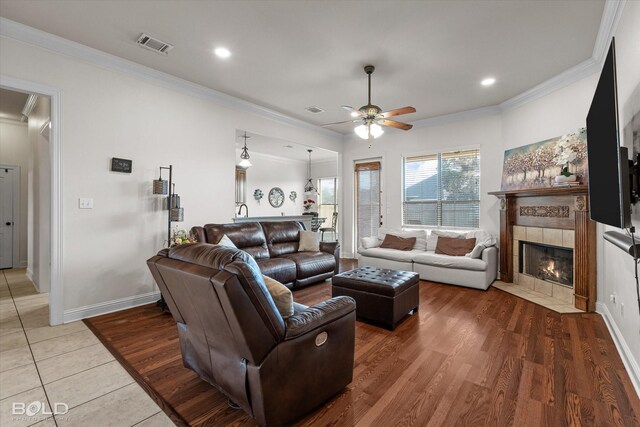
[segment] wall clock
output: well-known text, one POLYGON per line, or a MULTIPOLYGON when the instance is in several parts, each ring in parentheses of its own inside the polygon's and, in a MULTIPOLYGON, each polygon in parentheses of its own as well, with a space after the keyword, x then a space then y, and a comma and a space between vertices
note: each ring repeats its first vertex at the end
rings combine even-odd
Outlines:
POLYGON ((281 207, 284 201, 284 197, 285 197, 284 193, 282 189, 278 187, 274 187, 269 191, 268 198, 269 202, 272 206, 276 208, 281 207))

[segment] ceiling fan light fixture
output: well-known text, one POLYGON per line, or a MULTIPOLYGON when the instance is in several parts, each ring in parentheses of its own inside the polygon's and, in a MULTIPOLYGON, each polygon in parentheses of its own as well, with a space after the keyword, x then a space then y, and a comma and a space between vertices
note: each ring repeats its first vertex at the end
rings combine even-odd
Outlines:
POLYGON ((381 126, 375 123, 374 123, 370 125, 370 131, 371 135, 375 138, 377 138, 383 134, 385 132, 384 131, 381 126))
POLYGON ((364 139, 377 138, 382 135, 384 131, 381 126, 375 123, 370 124, 362 124, 356 127, 354 131, 360 138, 364 139))
POLYGON ((367 126, 363 124, 362 124, 354 128, 355 133, 361 138, 364 139, 369 139, 369 130, 367 126))

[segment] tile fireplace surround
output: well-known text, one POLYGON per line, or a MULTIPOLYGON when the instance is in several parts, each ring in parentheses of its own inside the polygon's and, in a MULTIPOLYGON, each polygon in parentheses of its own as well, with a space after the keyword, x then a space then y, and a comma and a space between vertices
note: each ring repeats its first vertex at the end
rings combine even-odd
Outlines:
POLYGON ((588 188, 584 186, 568 188, 549 188, 492 192, 500 201, 500 282, 496 282, 493 286, 559 312, 572 312, 593 311, 596 299, 595 280, 596 276, 595 265, 595 223, 589 219, 588 206, 588 188), (529 243, 573 250, 573 288, 525 274, 520 272, 521 242, 529 243))

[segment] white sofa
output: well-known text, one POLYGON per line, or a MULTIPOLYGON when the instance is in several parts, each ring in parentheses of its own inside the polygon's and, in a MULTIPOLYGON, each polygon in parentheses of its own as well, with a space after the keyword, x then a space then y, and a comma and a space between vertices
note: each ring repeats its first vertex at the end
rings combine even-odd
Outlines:
POLYGON ((420 230, 405 231, 381 230, 376 238, 362 238, 358 250, 358 265, 418 272, 421 279, 437 282, 486 290, 496 278, 498 262, 498 251, 495 238, 483 230, 464 231, 420 230), (448 256, 434 253, 438 236, 476 238, 476 244, 484 246, 477 249, 478 257, 474 259, 470 256, 448 256), (407 237, 416 237, 416 243, 411 251, 403 251, 379 247, 386 233, 407 237))

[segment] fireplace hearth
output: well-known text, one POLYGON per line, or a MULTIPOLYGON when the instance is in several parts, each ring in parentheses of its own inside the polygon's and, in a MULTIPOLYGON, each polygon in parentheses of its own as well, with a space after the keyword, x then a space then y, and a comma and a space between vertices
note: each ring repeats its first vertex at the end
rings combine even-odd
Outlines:
POLYGON ((535 243, 524 241, 520 241, 519 253, 522 254, 519 265, 520 272, 534 277, 538 279, 573 288, 573 251, 570 249, 535 243))

